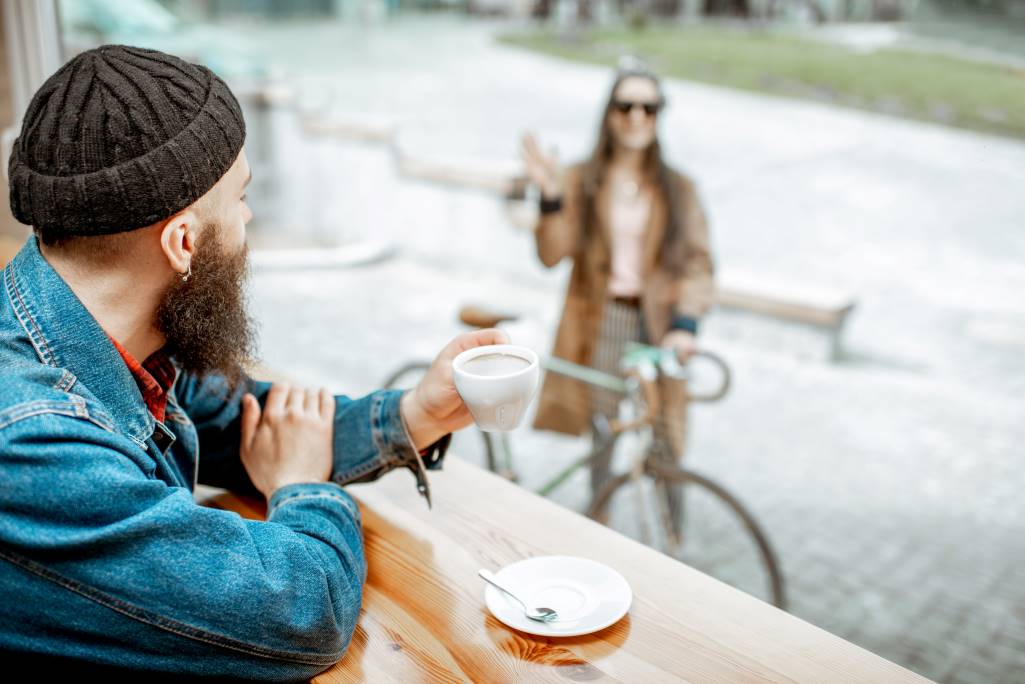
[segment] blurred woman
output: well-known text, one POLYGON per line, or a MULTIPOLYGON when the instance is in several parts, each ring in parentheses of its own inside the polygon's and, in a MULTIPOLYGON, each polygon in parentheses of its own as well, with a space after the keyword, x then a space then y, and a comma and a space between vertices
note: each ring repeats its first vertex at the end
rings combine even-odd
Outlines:
MULTIPOLYGON (((602 117, 596 145, 589 159, 562 170, 553 156, 545 155, 532 135, 524 136, 522 152, 528 176, 541 190, 541 211, 536 228, 536 246, 541 261, 550 268, 567 258, 573 261, 572 273, 553 355, 617 375, 626 343, 637 342, 671 347, 684 362, 695 350, 699 321, 713 302, 713 264, 705 215, 692 180, 665 163, 655 125, 666 103, 660 80, 640 63, 632 62, 618 70, 602 117)), ((549 372, 543 385, 535 427, 579 436, 591 426, 591 417, 597 413, 613 420, 618 414, 618 398, 613 393, 591 389, 565 376, 549 372)), ((655 429, 656 458, 675 461, 682 457, 685 445, 687 400, 685 383, 661 378, 662 411, 655 429)), ((596 493, 609 476, 611 448, 592 461, 591 488, 596 493)), ((680 492, 668 493, 673 520, 679 525, 680 492)))

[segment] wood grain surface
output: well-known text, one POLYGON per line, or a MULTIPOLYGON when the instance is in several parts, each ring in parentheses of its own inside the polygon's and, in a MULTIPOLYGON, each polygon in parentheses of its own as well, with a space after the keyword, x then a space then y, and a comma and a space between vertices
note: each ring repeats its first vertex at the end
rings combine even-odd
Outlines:
MULTIPOLYGON (((923 678, 483 470, 449 456, 442 471, 430 473, 435 508, 429 512, 407 471, 391 473, 377 482, 347 487, 361 505, 369 570, 361 617, 348 651, 340 662, 317 677, 314 682, 644 682, 925 682, 923 678), (535 637, 507 628, 491 616, 484 604, 484 585, 475 575, 480 566, 496 570, 506 564, 537 555, 575 555, 598 560, 618 570, 630 583, 635 599, 627 616, 609 628, 588 636, 560 638, 535 637)), ((265 512, 263 504, 222 492, 203 501, 260 520, 265 512)))

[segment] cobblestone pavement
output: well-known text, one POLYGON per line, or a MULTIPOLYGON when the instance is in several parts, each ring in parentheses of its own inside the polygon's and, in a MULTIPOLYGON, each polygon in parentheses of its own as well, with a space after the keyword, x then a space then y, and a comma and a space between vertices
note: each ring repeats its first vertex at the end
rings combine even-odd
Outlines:
MULTIPOLYGON (((825 340, 815 332, 723 311, 709 317, 702 341, 730 359, 736 385, 723 403, 694 407, 688 463, 736 492, 765 526, 783 562, 793 614, 941 682, 1025 682, 1025 376, 1020 355, 1025 345, 1025 230, 1025 146, 1014 142, 854 112, 676 82, 667 85, 672 106, 662 126, 672 155, 698 177, 711 215, 720 268, 766 281, 784 280, 857 292, 858 308, 844 337, 849 356, 840 364, 825 361, 825 340)), ((378 145, 308 140, 287 129, 281 133, 284 220, 351 238, 390 240, 402 248, 396 258, 362 268, 327 270, 259 270, 254 281, 254 309, 262 322, 264 359, 302 379, 356 395, 371 390, 403 359, 429 357, 459 330, 455 313, 465 301, 492 303, 524 314, 508 328, 518 342, 549 350, 567 273, 564 267, 545 272, 535 261, 530 236, 510 228, 499 202, 485 194, 399 180, 385 148, 378 145)), ((252 41, 274 45, 285 68, 302 69, 309 83, 330 83, 339 94, 331 107, 391 116, 410 149, 466 156, 512 157, 519 130, 534 126, 570 159, 585 149, 608 77, 602 70, 537 57, 491 44, 489 28, 448 22, 404 22, 369 30, 285 25, 269 38, 253 28, 252 41), (336 55, 314 74, 307 53, 336 55)), ((763 597, 765 582, 751 546, 721 506, 697 491, 689 494, 686 561, 709 574, 763 597)), ((522 485, 534 487, 585 447, 582 441, 523 431, 513 436, 522 485)), ((586 476, 579 472, 554 497, 579 511, 587 498, 586 476)), ((481 458, 473 435, 460 435, 455 450, 470 460, 481 458)), ((265 223, 252 231, 255 244, 278 240, 265 223)))

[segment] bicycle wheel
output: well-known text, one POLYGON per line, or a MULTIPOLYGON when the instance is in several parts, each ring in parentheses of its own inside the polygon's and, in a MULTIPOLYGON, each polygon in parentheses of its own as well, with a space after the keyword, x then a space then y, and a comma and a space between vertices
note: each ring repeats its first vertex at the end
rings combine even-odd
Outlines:
POLYGON ((714 481, 691 470, 672 465, 664 465, 649 460, 641 473, 625 472, 612 477, 594 498, 587 512, 588 516, 738 588, 765 599, 782 609, 786 606, 785 586, 776 555, 767 537, 756 520, 734 495, 714 481), (689 516, 680 522, 684 539, 674 539, 665 494, 665 486, 681 486, 686 490, 689 516))
MULTIPOLYGON (((498 462, 495 445, 490 434, 473 428, 453 435, 452 451, 473 462, 480 463, 493 472, 502 474, 498 462)), ((382 384, 382 389, 410 389, 417 385, 430 366, 430 362, 420 361, 412 361, 400 367, 390 374, 382 384)))

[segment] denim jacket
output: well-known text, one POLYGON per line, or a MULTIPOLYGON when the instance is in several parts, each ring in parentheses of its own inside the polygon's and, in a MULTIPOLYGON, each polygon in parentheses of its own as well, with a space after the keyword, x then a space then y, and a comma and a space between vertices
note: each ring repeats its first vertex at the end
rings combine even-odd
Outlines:
POLYGON ((309 678, 341 659, 356 626, 366 572, 359 510, 341 484, 371 480, 396 467, 410 466, 417 459, 399 412, 400 391, 378 391, 358 400, 336 397, 332 483, 287 485, 271 495, 266 522, 246 520, 235 513, 196 505, 192 492, 197 482, 258 496, 239 458, 241 392, 248 388, 263 402, 271 384, 255 382, 230 394, 219 375, 202 379, 180 372, 170 394, 164 424, 154 421, 134 380, 106 333, 41 254, 34 236, 0 275, 0 594, 0 649, 9 654, 45 655, 151 672, 272 679, 309 678))

